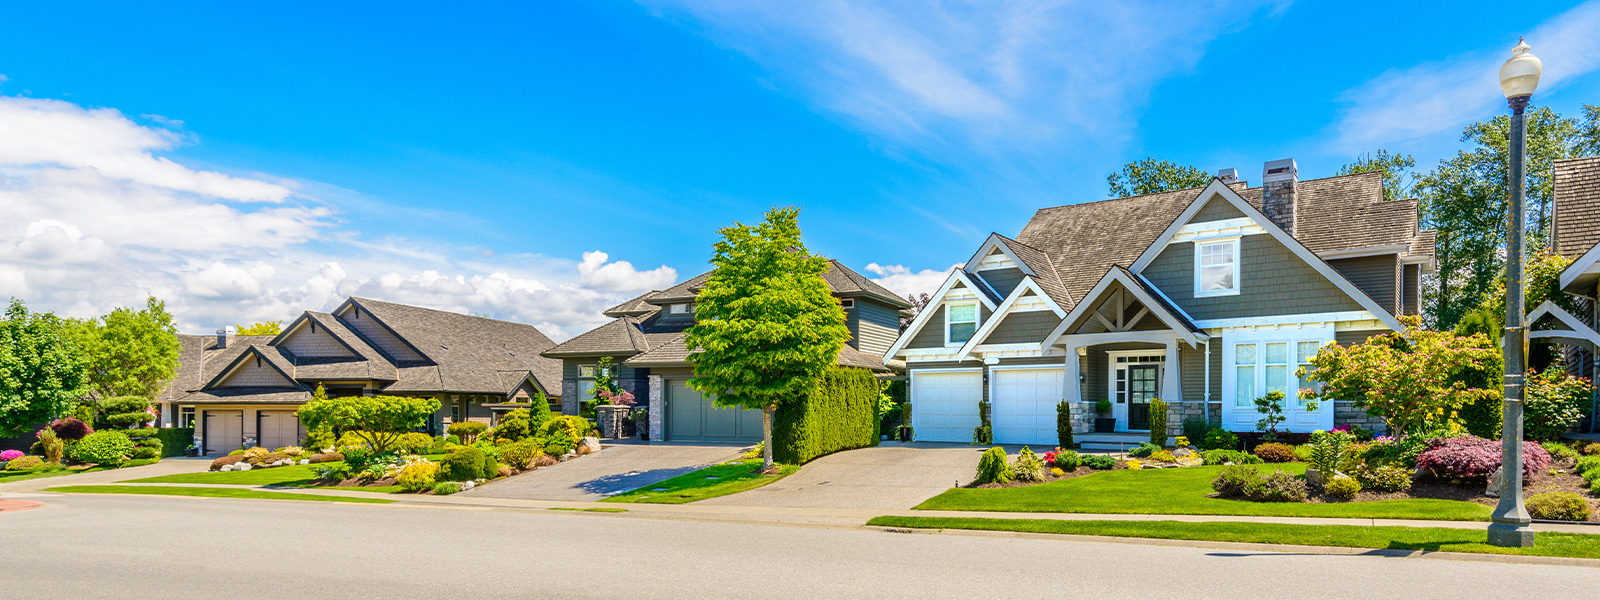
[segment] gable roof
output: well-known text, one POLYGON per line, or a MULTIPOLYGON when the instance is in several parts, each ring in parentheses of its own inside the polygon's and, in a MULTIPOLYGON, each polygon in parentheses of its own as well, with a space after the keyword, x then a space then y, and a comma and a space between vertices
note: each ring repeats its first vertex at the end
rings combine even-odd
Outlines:
POLYGON ((347 303, 358 305, 429 359, 432 365, 400 369, 398 382, 388 389, 396 391, 455 390, 465 392, 503 393, 499 371, 529 370, 545 390, 552 395, 560 395, 561 367, 558 361, 540 355, 556 345, 536 328, 530 325, 351 296, 347 303))
MULTIPOLYGON (((833 294, 839 297, 871 297, 900 309, 907 309, 912 306, 908 301, 834 259, 829 259, 829 268, 822 275, 833 294)), ((695 302, 698 293, 703 287, 713 272, 708 271, 664 290, 636 300, 656 305, 695 302)))
POLYGON ((992 234, 966 264, 964 270, 983 278, 982 272, 977 270, 979 262, 994 250, 999 250, 1012 259, 1027 276, 1032 277, 1043 293, 1064 310, 1070 309, 1074 304, 1074 299, 1061 278, 1055 265, 1046 252, 997 233, 992 234))
POLYGON ((1030 292, 1043 300, 1058 318, 1066 315, 1068 309, 1052 299, 1048 294, 1043 293, 1042 286, 1030 275, 1026 277, 995 310, 988 320, 982 324, 957 353, 956 360, 964 360, 978 347, 983 344, 988 337, 1011 312, 1012 307, 1030 292))
POLYGON ((1591 328, 1581 319, 1547 299, 1526 316, 1530 326, 1537 323, 1544 317, 1550 317, 1567 329, 1530 329, 1529 337, 1534 339, 1545 338, 1582 341, 1590 344, 1591 350, 1600 349, 1600 334, 1591 328))
POLYGON ((661 290, 652 290, 618 305, 612 307, 602 312, 603 315, 614 318, 628 316, 638 317, 647 315, 659 310, 656 305, 650 304, 647 300, 655 295, 660 294, 661 290))
POLYGON ((649 336, 643 329, 643 319, 624 315, 572 338, 545 351, 543 355, 549 357, 609 355, 629 355, 648 351, 654 347, 649 336))
POLYGON ((884 357, 886 361, 898 355, 935 314, 939 313, 940 304, 948 293, 959 283, 972 290, 980 302, 994 311, 1002 299, 997 299, 994 291, 986 285, 978 285, 978 280, 962 269, 956 269, 951 272, 939 289, 930 296, 930 301, 916 316, 885 353, 884 357))
MULTIPOLYGON (((689 350, 686 344, 687 333, 676 335, 662 343, 655 348, 627 359, 624 364, 636 367, 662 367, 689 366, 689 357, 696 352, 689 350)), ((882 357, 861 352, 845 343, 841 348, 836 363, 841 366, 862 368, 880 372, 889 372, 882 357)))
POLYGON ((1057 339, 1066 334, 1067 329, 1075 322, 1086 315, 1098 304, 1098 299, 1115 283, 1121 284, 1122 288, 1132 292, 1137 299, 1182 340, 1193 346, 1209 336, 1201 331, 1185 313, 1170 303, 1140 276, 1120 266, 1113 265, 1100 279, 1078 305, 1074 307, 1046 337, 1040 347, 1047 350, 1056 343, 1057 339))
POLYGON ((1553 161, 1554 200, 1552 213, 1553 241, 1556 250, 1561 256, 1572 257, 1582 255, 1600 243, 1600 156, 1553 161))
POLYGON ((205 387, 218 386, 229 378, 245 363, 253 358, 259 358, 262 364, 277 372, 282 377, 284 386, 261 386, 272 389, 291 389, 302 390, 306 388, 293 377, 294 368, 287 358, 262 344, 240 345, 241 350, 206 382, 205 387))

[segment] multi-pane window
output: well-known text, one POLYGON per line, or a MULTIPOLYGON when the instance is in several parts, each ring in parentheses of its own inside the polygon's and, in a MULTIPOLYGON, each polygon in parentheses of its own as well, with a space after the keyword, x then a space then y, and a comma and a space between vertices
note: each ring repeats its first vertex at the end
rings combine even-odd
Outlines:
MULTIPOLYGON (((1321 342, 1311 341, 1302 341, 1297 343, 1297 369, 1305 369, 1307 375, 1313 368, 1311 360, 1321 348, 1321 342)), ((1319 385, 1305 376, 1299 376, 1297 389, 1316 389, 1319 385)), ((1301 398, 1300 404, 1305 405, 1305 399, 1301 398)))
POLYGON ((178 420, 176 426, 182 428, 193 428, 195 421, 195 408, 192 406, 184 406, 179 409, 178 420))
POLYGON ((578 376, 581 378, 592 378, 596 376, 597 369, 597 365, 589 364, 587 365, 580 365, 578 368, 578 376))
POLYGON ((978 326, 978 305, 974 303, 967 303, 963 304, 952 304, 947 307, 947 343, 952 344, 965 343, 974 335, 978 326))
POLYGON ((1234 353, 1235 371, 1235 400, 1236 406, 1243 407, 1253 406, 1253 402, 1256 397, 1256 380, 1257 344, 1253 343, 1236 344, 1234 353))
POLYGON ((1226 241, 1196 244, 1196 295, 1218 295, 1238 292, 1238 240, 1228 240, 1226 241))
POLYGON ((1273 342, 1265 344, 1264 374, 1265 384, 1264 394, 1276 391, 1284 394, 1286 398, 1292 397, 1288 388, 1289 374, 1289 344, 1285 342, 1273 342))

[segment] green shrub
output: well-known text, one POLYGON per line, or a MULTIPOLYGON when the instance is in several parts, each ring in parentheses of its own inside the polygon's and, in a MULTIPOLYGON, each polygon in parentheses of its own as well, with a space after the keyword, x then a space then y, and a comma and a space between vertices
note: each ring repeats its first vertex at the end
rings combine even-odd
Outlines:
POLYGON ((482 476, 484 462, 489 459, 481 450, 471 447, 462 447, 443 458, 440 464, 441 468, 438 478, 447 481, 463 481, 476 479, 482 476))
POLYGON ((194 428, 160 428, 155 431, 155 438, 161 441, 161 454, 162 458, 181 456, 185 455, 189 446, 194 443, 194 428))
POLYGON ((1160 450, 1149 455, 1149 459, 1153 461, 1169 463, 1176 462, 1176 457, 1171 452, 1164 450, 1160 450))
POLYGON ((137 460, 158 459, 162 457, 162 451, 160 447, 144 446, 135 446, 129 454, 129 458, 137 460))
POLYGON ((1550 455, 1553 461, 1577 460, 1579 456, 1578 451, 1566 444, 1553 441, 1547 441, 1540 444, 1550 455))
MULTIPOLYGON (((525 439, 533 434, 534 427, 531 421, 531 413, 529 409, 516 409, 505 414, 491 430, 491 437, 497 440, 506 439, 504 440, 519 441, 525 439)), ((538 424, 542 427, 543 423, 538 424)))
POLYGON ((397 484, 407 491, 412 492, 419 492, 431 489, 435 486, 437 476, 440 470, 439 465, 425 460, 410 463, 401 469, 397 477, 397 484))
POLYGON ((433 495, 449 495, 461 491, 461 485, 456 482, 439 482, 433 488, 433 495))
POLYGON ((1362 486, 1366 488, 1392 492, 1408 489, 1412 485, 1411 471, 1395 465, 1382 465, 1374 467, 1368 464, 1361 464, 1355 468, 1352 474, 1362 486))
POLYGON ((302 439, 301 446, 319 452, 331 448, 337 448, 339 440, 334 436, 331 428, 323 428, 308 430, 306 438, 302 439))
POLYGON ((1083 455, 1083 464, 1095 470, 1110 470, 1115 468, 1117 460, 1110 456, 1104 455, 1090 455, 1083 455))
POLYGON ((563 456, 572 451, 576 447, 578 440, 568 435, 564 432, 557 432, 547 436, 541 440, 534 440, 542 445, 544 454, 558 458, 563 456))
POLYGON ((1310 462, 1313 452, 1313 448, 1308 444, 1301 444, 1299 445, 1292 445, 1291 449, 1296 461, 1299 462, 1310 462))
POLYGON ((1586 456, 1579 459, 1575 464, 1574 471, 1580 475, 1592 471, 1600 471, 1600 456, 1586 456))
POLYGON ((1268 463, 1283 463, 1294 462, 1296 457, 1293 447, 1286 444, 1278 443, 1265 443, 1255 448, 1254 453, 1259 458, 1268 463))
POLYGON ((498 459, 484 452, 479 464, 479 477, 485 479, 493 479, 500 476, 498 459))
POLYGON ((133 445, 127 436, 118 431, 106 430, 91 434, 76 444, 76 455, 80 461, 114 468, 120 466, 126 459, 133 449, 133 445))
POLYGON ((1222 465, 1231 463, 1235 465, 1260 464, 1265 462, 1257 456, 1237 450, 1225 449, 1214 449, 1201 452, 1206 465, 1222 465))
POLYGON ((1304 502, 1308 496, 1305 482, 1280 469, 1246 486, 1244 492, 1244 497, 1249 500, 1259 502, 1304 502))
POLYGON ((1262 474, 1255 468, 1239 465, 1234 465, 1226 468, 1213 478, 1212 487, 1221 496, 1229 498, 1239 498, 1244 496, 1245 490, 1248 486, 1262 478, 1262 474))
POLYGON ((39 448, 39 452, 44 458, 46 463, 61 464, 66 451, 66 442, 50 428, 46 428, 37 433, 38 441, 35 445, 39 448))
MULTIPOLYGON (((1354 442, 1354 435, 1343 431, 1324 431, 1318 430, 1311 435, 1311 443, 1305 446, 1306 450, 1304 459, 1311 467, 1319 470, 1329 477, 1338 472, 1344 467, 1349 451, 1354 442)), ((1296 448, 1297 457, 1301 454, 1300 449, 1296 448)))
POLYGON ((541 445, 537 444, 537 440, 525 440, 506 445, 502 452, 502 460, 510 466, 516 469, 527 469, 532 461, 544 453, 541 445))
POLYGON ((406 454, 415 454, 420 453, 428 449, 433 443, 433 438, 425 433, 412 432, 400 435, 393 447, 395 451, 406 454))
POLYGON ((1526 501, 1526 508, 1530 516, 1535 519, 1569 521, 1587 521, 1590 515, 1589 503, 1579 495, 1569 492, 1546 492, 1529 496, 1526 501))
POLYGON ((152 402, 147 398, 136 396, 118 396, 103 399, 97 402, 97 408, 102 413, 101 422, 120 428, 126 428, 131 426, 147 424, 154 420, 155 416, 149 412, 152 402))
POLYGON ((880 394, 878 381, 869 370, 856 368, 835 367, 825 371, 803 398, 778 408, 773 417, 773 459, 777 463, 800 465, 819 457, 841 451, 871 446, 877 443, 877 413, 880 394))
POLYGON ((1071 415, 1071 406, 1069 402, 1061 401, 1057 407, 1057 421, 1058 447, 1069 450, 1075 447, 1071 415))
POLYGON ((1591 494, 1596 496, 1600 496, 1600 480, 1590 481, 1590 487, 1589 487, 1591 494))
POLYGON ((43 468, 45 464, 44 460, 37 456, 24 456, 12 460, 4 465, 5 470, 18 471, 31 471, 43 468))
POLYGON ((1083 456, 1077 452, 1072 450, 1062 450, 1055 453, 1053 458, 1054 466, 1059 468, 1066 472, 1071 472, 1075 470, 1084 463, 1083 456))
POLYGON ((1045 464, 1029 447, 1024 446, 1011 467, 1014 479, 1020 481, 1035 482, 1044 480, 1045 464))
POLYGON ((1328 480, 1324 486, 1325 491, 1329 497, 1347 501, 1353 499, 1361 491, 1362 487, 1358 481, 1352 478, 1343 476, 1339 476, 1328 480))
POLYGON ((472 421, 463 421, 465 422, 453 423, 447 427, 447 433, 458 436, 468 444, 472 443, 477 437, 488 429, 487 425, 483 423, 472 421))
POLYGON ((1203 441, 1210 428, 1208 420, 1202 417, 1196 416, 1191 416, 1184 419, 1182 423, 1182 435, 1193 443, 1199 443, 1203 441))
POLYGON ((1593 469, 1580 473, 1580 477, 1590 484, 1600 480, 1600 469, 1593 469))
POLYGON ((975 445, 987 445, 993 443, 993 431, 992 424, 990 420, 990 411, 991 403, 987 401, 979 401, 978 408, 980 423, 973 431, 973 439, 972 443, 975 445))
POLYGON ((337 483, 350 478, 356 472, 349 464, 341 463, 332 463, 316 467, 312 470, 317 474, 318 479, 328 482, 337 483))
POLYGON ((1148 406, 1150 425, 1150 443, 1160 447, 1165 447, 1168 437, 1168 403, 1160 399, 1152 399, 1148 406))
POLYGON ((978 467, 975 483, 981 484, 990 483, 1006 483, 1012 480, 1013 474, 1007 460, 1007 454, 1003 448, 996 446, 985 451, 981 458, 978 467))
POLYGON ((563 415, 552 418, 545 426, 542 433, 547 437, 561 432, 575 440, 588 436, 594 429, 592 422, 582 417, 570 415, 563 415))
POLYGON ((1149 456, 1155 452, 1162 450, 1163 447, 1149 442, 1142 442, 1126 452, 1129 457, 1138 458, 1144 458, 1149 456))

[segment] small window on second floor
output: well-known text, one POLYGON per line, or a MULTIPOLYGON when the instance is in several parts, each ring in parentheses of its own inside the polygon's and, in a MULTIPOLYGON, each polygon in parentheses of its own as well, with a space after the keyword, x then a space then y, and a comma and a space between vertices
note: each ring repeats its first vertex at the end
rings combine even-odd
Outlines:
POLYGON ((852 309, 855 307, 855 303, 854 299, 842 299, 840 302, 842 308, 847 309, 852 309))
POLYGON ((946 309, 947 344, 964 344, 974 335, 978 326, 978 305, 975 303, 949 304, 946 309))
POLYGON ((677 315, 688 314, 690 306, 689 304, 673 304, 669 306, 669 313, 677 315))
POLYGON ((587 365, 580 365, 578 368, 578 376, 581 378, 592 378, 596 376, 597 370, 597 365, 589 364, 587 365))
POLYGON ((1237 238, 1215 242, 1197 242, 1195 261, 1195 296, 1201 296, 1237 294, 1239 290, 1239 248, 1237 238))

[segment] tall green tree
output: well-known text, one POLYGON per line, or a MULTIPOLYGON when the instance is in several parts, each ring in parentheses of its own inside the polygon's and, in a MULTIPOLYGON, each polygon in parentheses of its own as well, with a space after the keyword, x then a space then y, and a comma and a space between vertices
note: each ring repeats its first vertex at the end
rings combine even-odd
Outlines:
POLYGON ((248 325, 235 325, 236 334, 241 336, 248 335, 276 335, 281 333, 282 321, 264 321, 248 325))
POLYGON ((1121 171, 1112 173, 1108 177, 1109 197, 1114 198, 1163 192, 1205 186, 1212 180, 1212 174, 1197 167, 1147 157, 1142 160, 1125 164, 1121 171))
POLYGON ((428 397, 373 396, 351 396, 338 398, 316 398, 297 409, 297 418, 309 430, 316 431, 327 430, 352 433, 361 439, 377 453, 387 452, 396 445, 400 437, 415 428, 425 425, 430 417, 439 410, 441 403, 436 399, 428 397))
POLYGON ((50 313, 32 313, 20 300, 12 299, 0 324, 0 437, 9 437, 23 433, 30 427, 69 413, 77 404, 86 380, 86 363, 67 334, 63 322, 50 313))
POLYGON ((850 336, 843 311, 822 276, 829 267, 829 260, 809 253, 802 242, 797 208, 774 208, 766 214, 763 223, 752 226, 737 223, 720 231, 723 239, 714 245, 713 272, 696 298, 696 324, 689 329, 685 344, 699 351, 690 357, 695 373, 688 385, 712 398, 717 406, 763 410, 763 470, 772 470, 772 423, 775 410, 801 399, 837 360, 839 351, 850 336))
POLYGON ((1600 106, 1592 105, 1583 105, 1582 110, 1584 114, 1583 121, 1580 125, 1578 150, 1579 156, 1593 156, 1600 155, 1600 106))
POLYGON ((71 328, 75 340, 89 362, 87 395, 94 399, 124 396, 155 397, 174 376, 179 364, 181 345, 177 338, 174 318, 166 310, 163 302, 151 296, 142 311, 120 306, 101 318, 74 322, 71 328))
POLYGON ((1410 197, 1417 175, 1411 171, 1415 166, 1415 160, 1412 156, 1401 153, 1392 153, 1382 148, 1373 153, 1360 155, 1351 163, 1345 165, 1338 171, 1337 175, 1346 175, 1370 172, 1378 172, 1382 174, 1384 195, 1385 199, 1393 200, 1410 197))

